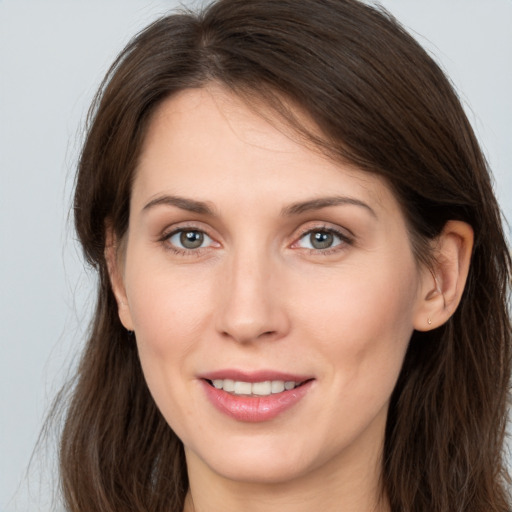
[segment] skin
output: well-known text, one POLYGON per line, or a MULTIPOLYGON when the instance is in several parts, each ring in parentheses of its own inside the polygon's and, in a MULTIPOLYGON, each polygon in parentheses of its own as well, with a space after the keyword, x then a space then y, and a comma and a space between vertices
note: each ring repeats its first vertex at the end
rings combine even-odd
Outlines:
POLYGON ((107 257, 122 322, 127 329, 135 331, 142 367, 150 390, 163 415, 184 443, 190 482, 185 511, 356 511, 388 510, 385 498, 381 499, 379 489, 380 466, 388 404, 413 330, 434 328, 444 322, 455 309, 463 289, 472 244, 471 228, 451 221, 435 245, 439 263, 433 273, 421 267, 413 255, 404 217, 392 192, 382 179, 334 162, 297 141, 290 130, 270 113, 260 116, 231 94, 213 86, 179 93, 162 103, 150 124, 133 185, 128 233, 121 242, 110 236, 107 257), (314 381, 301 401, 271 420, 257 423, 240 422, 218 411, 207 399, 198 374, 226 368, 249 370, 269 369, 310 376, 314 381), (180 234, 187 231, 205 233, 202 246, 191 250, 180 246, 180 234), (311 232, 327 235, 335 231, 330 248, 318 249, 312 245, 311 232), (338 204, 320 207, 310 201, 335 197, 344 199, 338 204), (190 200, 203 203, 212 211, 191 211, 190 200))

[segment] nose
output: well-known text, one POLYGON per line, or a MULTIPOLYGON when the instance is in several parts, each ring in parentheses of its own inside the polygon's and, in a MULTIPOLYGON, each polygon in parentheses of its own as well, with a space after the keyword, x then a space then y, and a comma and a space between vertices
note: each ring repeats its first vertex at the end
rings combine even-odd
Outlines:
POLYGON ((284 337, 290 329, 290 324, 285 305, 285 294, 279 274, 278 266, 269 255, 261 254, 240 254, 232 257, 226 266, 222 281, 219 287, 217 305, 217 331, 224 337, 229 338, 239 343, 248 343, 263 339, 274 340, 284 337))

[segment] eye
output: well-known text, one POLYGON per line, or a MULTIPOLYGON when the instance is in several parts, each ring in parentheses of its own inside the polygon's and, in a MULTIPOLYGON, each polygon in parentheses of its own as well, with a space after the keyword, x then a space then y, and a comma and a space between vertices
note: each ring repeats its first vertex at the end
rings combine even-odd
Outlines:
POLYGON ((297 246, 302 248, 316 250, 326 250, 334 248, 348 241, 347 237, 331 229, 314 229, 316 230, 311 230, 304 234, 297 242, 297 246))
POLYGON ((179 249, 193 250, 210 246, 214 241, 205 233, 201 231, 193 229, 183 229, 174 232, 168 237, 168 241, 175 247, 179 249))

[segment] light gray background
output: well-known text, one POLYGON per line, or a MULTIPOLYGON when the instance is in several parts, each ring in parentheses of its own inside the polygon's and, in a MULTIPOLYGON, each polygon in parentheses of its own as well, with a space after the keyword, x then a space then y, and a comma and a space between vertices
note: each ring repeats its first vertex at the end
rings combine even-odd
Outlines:
MULTIPOLYGON (((25 472, 50 402, 62 383, 79 350, 93 300, 93 278, 83 267, 68 217, 74 170, 86 111, 98 84, 111 61, 132 35, 156 17, 177 5, 176 1, 110 0, 96 1, 0 0, 0 429, 0 512, 50 510, 48 475, 55 474, 53 450, 37 453, 30 480, 25 472)), ((434 53, 457 87, 495 175, 497 192, 507 217, 512 219, 512 0, 384 0, 384 4, 434 53)))

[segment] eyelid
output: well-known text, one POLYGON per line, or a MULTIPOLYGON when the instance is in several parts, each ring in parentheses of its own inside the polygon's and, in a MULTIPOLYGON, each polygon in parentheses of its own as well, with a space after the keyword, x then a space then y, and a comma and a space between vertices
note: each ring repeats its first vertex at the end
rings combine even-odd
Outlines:
POLYGON ((348 241, 349 240, 353 241, 356 238, 354 233, 350 229, 336 225, 326 222, 320 222, 316 223, 308 223, 300 227, 296 235, 294 235, 295 241, 307 234, 316 231, 322 231, 331 232, 338 235, 343 239, 348 241))
POLYGON ((217 238, 210 233, 208 229, 203 226, 199 226, 197 222, 185 222, 183 223, 177 223, 167 227, 163 230, 157 241, 163 244, 167 250, 171 251, 176 254, 190 256, 195 255, 199 255, 213 247, 214 249, 219 247, 222 245, 215 239, 217 238), (170 238, 179 233, 186 231, 196 231, 202 233, 210 239, 212 243, 205 247, 201 247, 190 249, 180 247, 175 245, 170 242, 170 238))
POLYGON ((207 226, 200 222, 194 221, 181 221, 166 226, 164 229, 163 228, 157 238, 161 241, 167 239, 174 234, 181 231, 196 231, 201 232, 209 236, 210 238, 215 239, 216 237, 211 234, 211 229, 207 226))
POLYGON ((301 228, 298 233, 294 237, 294 241, 290 246, 291 248, 306 251, 312 254, 319 254, 326 255, 343 250, 348 246, 354 245, 355 241, 355 236, 349 229, 324 223, 318 224, 310 224, 301 228), (299 241, 309 234, 316 232, 323 232, 321 231, 333 234, 341 240, 341 243, 334 246, 323 249, 307 248, 298 246, 299 241))

